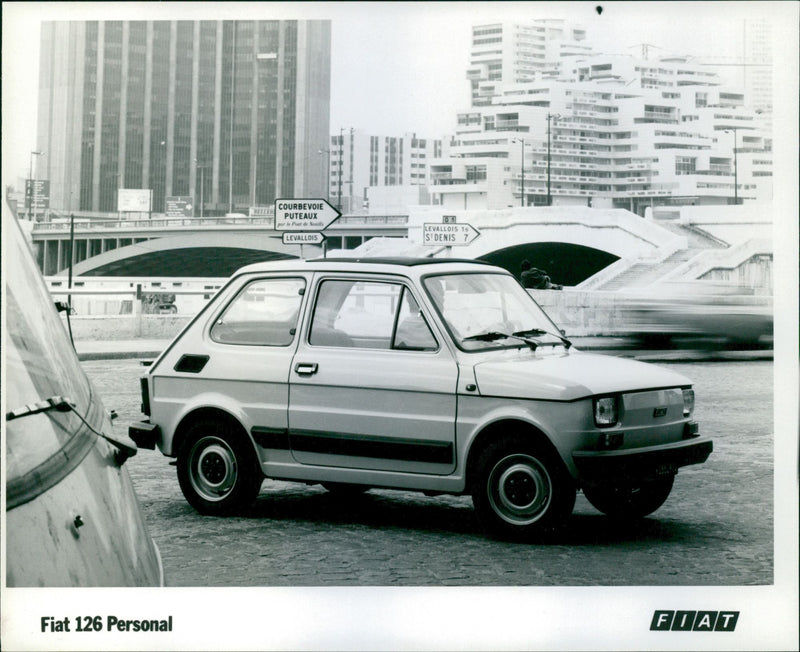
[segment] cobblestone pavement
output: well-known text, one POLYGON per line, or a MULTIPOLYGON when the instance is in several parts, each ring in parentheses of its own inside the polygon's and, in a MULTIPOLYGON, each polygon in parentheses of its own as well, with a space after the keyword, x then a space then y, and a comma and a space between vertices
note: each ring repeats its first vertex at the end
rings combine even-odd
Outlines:
MULTIPOLYGON (((127 462, 151 533, 161 549, 169 586, 506 586, 739 585, 773 583, 773 471, 772 362, 663 364, 694 379, 697 398, 696 416, 703 434, 713 436, 715 449, 707 464, 682 469, 667 503, 647 519, 621 527, 599 513, 580 494, 565 532, 555 541, 542 545, 504 543, 487 538, 480 530, 469 497, 427 497, 413 492, 374 490, 352 499, 335 496, 316 486, 266 480, 256 505, 244 516, 221 518, 199 516, 182 498, 174 467, 158 452, 143 450, 127 462)), ((147 371, 137 360, 85 361, 83 365, 97 386, 107 408, 119 412, 116 428, 126 430, 129 422, 141 418, 138 377, 147 371)))

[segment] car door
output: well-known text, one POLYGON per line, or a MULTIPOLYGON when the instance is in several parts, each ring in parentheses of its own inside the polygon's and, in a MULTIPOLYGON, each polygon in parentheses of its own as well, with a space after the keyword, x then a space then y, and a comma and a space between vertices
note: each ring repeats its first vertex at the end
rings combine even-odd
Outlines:
POLYGON ((458 368, 450 352, 432 331, 409 285, 401 280, 327 276, 317 280, 313 307, 304 336, 299 343, 290 374, 289 433, 293 457, 303 464, 418 473, 449 474, 455 467, 455 421, 458 368))
MULTIPOLYGON (((175 391, 208 397, 222 407, 230 407, 259 443, 279 433, 285 433, 287 427, 288 389, 287 382, 297 337, 297 329, 305 292, 310 274, 257 275, 246 280, 220 308, 209 325, 208 335, 199 369, 184 366, 187 355, 182 355, 174 369, 182 373, 178 379, 165 379, 159 386, 166 397, 168 380, 177 386, 175 391)), ((177 345, 176 355, 196 352, 189 337, 177 345)))

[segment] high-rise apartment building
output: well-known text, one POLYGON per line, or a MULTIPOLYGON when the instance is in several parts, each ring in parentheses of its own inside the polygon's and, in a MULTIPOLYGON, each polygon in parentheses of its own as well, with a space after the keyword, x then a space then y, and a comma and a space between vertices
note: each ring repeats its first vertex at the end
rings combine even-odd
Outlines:
MULTIPOLYGON (((475 67, 469 69, 466 76, 473 80, 473 106, 459 114, 448 157, 431 163, 433 201, 454 209, 498 209, 513 206, 548 205, 578 205, 627 209, 643 215, 647 207, 674 204, 725 204, 768 198, 771 193, 771 139, 765 119, 747 105, 742 91, 723 88, 715 71, 684 56, 651 60, 622 55, 578 54, 571 48, 542 48, 538 72, 522 76, 512 68, 498 67, 490 84, 475 84, 475 67)), ((473 56, 497 26, 474 27, 473 56)), ((509 46, 521 55, 529 50, 512 37, 509 46)), ((504 38, 516 32, 503 31, 504 38)))
POLYGON ((467 72, 467 77, 471 84, 471 106, 485 106, 490 104, 501 83, 521 83, 531 81, 544 73, 553 72, 559 61, 566 57, 591 53, 591 47, 583 42, 587 34, 582 27, 560 19, 541 19, 523 23, 515 22, 501 22, 473 27, 470 55, 470 66, 467 72))
POLYGON ((247 207, 269 205, 278 197, 320 196, 326 187, 325 167, 310 164, 329 141, 331 21, 315 20, 180 20, 176 21, 76 21, 43 23, 41 41, 40 90, 37 149, 47 152, 45 177, 50 179, 50 207, 57 210, 116 211, 118 189, 152 189, 152 212, 164 212, 165 196, 187 196, 195 200, 195 215, 247 211, 247 207))
POLYGON ((768 20, 756 18, 748 18, 743 21, 743 35, 744 63, 742 67, 743 87, 750 106, 759 111, 771 113, 773 105, 773 85, 772 78, 773 46, 772 23, 768 20))

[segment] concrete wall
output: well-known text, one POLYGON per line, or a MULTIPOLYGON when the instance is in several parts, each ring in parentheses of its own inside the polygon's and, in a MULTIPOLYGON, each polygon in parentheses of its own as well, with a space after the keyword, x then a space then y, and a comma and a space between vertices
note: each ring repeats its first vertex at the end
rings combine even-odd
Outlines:
MULTIPOLYGON (((74 340, 88 340, 109 341, 135 339, 139 338, 145 339, 170 340, 190 321, 191 316, 161 315, 132 315, 86 316, 74 315, 69 318, 74 340)), ((66 318, 62 316, 62 320, 66 329, 66 318)))
MULTIPOLYGON (((575 336, 610 335, 623 328, 623 301, 613 293, 540 290, 529 290, 532 295, 558 325, 570 335, 575 336)), ((134 339, 172 339, 193 317, 186 315, 141 315, 80 316, 74 314, 70 319, 74 339, 108 341, 134 339)))

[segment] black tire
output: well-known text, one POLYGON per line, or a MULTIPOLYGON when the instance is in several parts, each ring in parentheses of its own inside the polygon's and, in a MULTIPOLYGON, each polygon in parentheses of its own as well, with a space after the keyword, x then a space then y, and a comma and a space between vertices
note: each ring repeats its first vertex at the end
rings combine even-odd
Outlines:
POLYGON ((346 497, 359 495, 369 491, 370 487, 366 485, 352 484, 348 483, 326 482, 321 484, 327 491, 338 496, 346 497))
POLYGON ((228 515, 238 512, 252 504, 258 494, 264 478, 254 451, 245 436, 233 425, 221 419, 201 419, 190 426, 178 455, 177 468, 179 484, 186 499, 199 513, 210 515, 228 515))
POLYGON ((584 495, 594 507, 608 516, 621 519, 630 519, 641 518, 650 514, 662 506, 670 494, 674 480, 674 474, 666 477, 625 486, 592 486, 583 488, 584 495))
POLYGON ((573 510, 576 496, 575 486, 564 465, 555 453, 546 450, 527 437, 514 435, 504 437, 491 444, 479 454, 475 467, 475 476, 472 482, 472 499, 479 520, 488 532, 496 537, 520 540, 528 540, 553 533, 561 527, 573 510))

